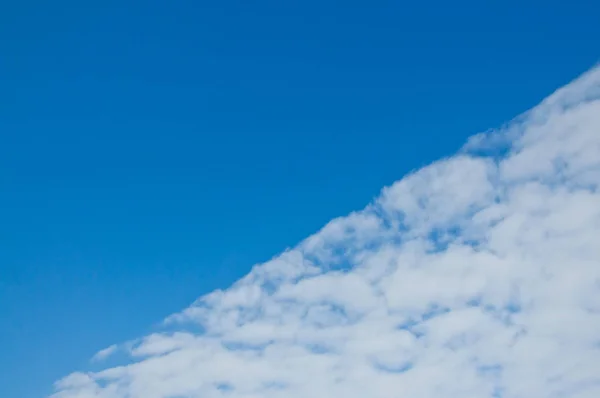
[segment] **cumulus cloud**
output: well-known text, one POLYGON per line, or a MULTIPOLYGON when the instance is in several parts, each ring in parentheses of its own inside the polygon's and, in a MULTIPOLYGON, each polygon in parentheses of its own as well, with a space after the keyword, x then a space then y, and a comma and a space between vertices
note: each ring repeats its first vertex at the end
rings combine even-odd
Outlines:
MULTIPOLYGON (((308 397, 517 398, 595 398, 600 396, 600 106, 600 68, 596 67, 502 129, 474 136, 459 153, 414 172, 388 187, 365 209, 331 221, 322 230, 268 262, 254 267, 248 275, 227 289, 212 292, 166 320, 170 330, 142 338, 129 348, 130 362, 97 372, 76 372, 57 382, 53 398, 304 398, 308 397)), ((115 349, 109 348, 96 355, 103 358, 115 349)))

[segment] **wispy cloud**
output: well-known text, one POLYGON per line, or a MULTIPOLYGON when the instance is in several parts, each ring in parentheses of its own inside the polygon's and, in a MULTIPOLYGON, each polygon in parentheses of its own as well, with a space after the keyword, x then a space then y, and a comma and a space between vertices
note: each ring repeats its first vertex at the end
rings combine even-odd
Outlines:
POLYGON ((104 360, 111 356, 111 355, 117 351, 118 347, 115 343, 113 345, 101 350, 94 355, 91 360, 93 362, 103 361, 104 360))
MULTIPOLYGON (((557 92, 502 130, 473 137, 460 153, 419 170, 388 187, 366 209, 332 221, 319 232, 266 263, 256 266, 248 275, 226 290, 212 292, 166 321, 179 332, 159 333, 144 337, 131 348, 131 362, 95 373, 73 373, 57 383, 54 398, 203 398, 410 397, 414 398, 463 397, 550 397, 595 398, 600 396, 600 76, 598 67, 557 92)), ((115 349, 110 347, 95 356, 104 357, 115 349)))

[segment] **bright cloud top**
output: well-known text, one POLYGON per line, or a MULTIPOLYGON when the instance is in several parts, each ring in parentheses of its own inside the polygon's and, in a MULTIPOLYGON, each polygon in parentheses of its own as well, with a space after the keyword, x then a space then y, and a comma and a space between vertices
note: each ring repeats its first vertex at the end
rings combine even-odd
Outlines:
MULTIPOLYGON (((503 130, 473 137, 460 153, 416 171, 383 190, 380 196, 364 210, 331 221, 319 232, 264 264, 255 266, 250 273, 227 290, 214 291, 165 321, 169 329, 118 347, 131 357, 127 364, 92 373, 76 372, 57 382, 54 398, 322 398, 340 397, 483 398, 600 397, 600 68, 596 68, 558 91, 503 130)), ((96 355, 96 359, 106 358, 118 348, 112 346, 96 355)))

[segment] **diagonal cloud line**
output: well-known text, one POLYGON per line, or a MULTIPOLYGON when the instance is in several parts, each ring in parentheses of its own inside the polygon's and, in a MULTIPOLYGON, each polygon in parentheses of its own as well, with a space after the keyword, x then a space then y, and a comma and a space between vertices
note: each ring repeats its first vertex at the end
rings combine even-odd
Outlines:
MULTIPOLYGON (((52 398, 313 397, 507 397, 565 397, 590 398, 600 396, 600 242, 600 68, 595 67, 501 129, 472 137, 459 153, 417 170, 386 188, 366 209, 335 219, 295 247, 254 268, 230 288, 212 292, 165 321, 174 332, 163 332, 143 337, 130 348, 130 362, 98 372, 76 372, 57 382, 52 398)), ((110 348, 95 355, 104 358, 110 348)))

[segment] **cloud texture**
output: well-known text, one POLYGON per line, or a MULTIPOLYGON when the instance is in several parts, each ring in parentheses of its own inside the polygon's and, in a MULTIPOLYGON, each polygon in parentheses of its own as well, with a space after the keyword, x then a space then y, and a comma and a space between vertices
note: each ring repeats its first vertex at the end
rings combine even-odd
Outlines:
MULTIPOLYGON (((389 398, 471 398, 600 398, 600 68, 596 68, 560 90, 503 129, 473 137, 459 153, 418 170, 390 186, 365 209, 334 220, 295 247, 256 267, 230 288, 203 296, 187 309, 166 319, 166 330, 118 347, 129 356, 129 363, 92 373, 76 372, 57 382, 54 398, 389 398)), ((95 356, 99 360, 115 352, 117 347, 110 347, 95 356)))

